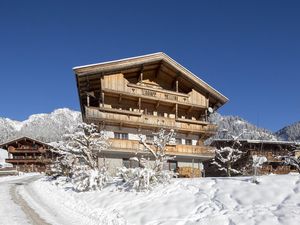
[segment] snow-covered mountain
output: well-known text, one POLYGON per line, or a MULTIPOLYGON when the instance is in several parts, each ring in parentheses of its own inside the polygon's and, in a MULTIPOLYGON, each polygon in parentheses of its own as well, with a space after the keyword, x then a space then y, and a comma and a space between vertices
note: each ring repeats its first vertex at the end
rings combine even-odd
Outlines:
MULTIPOLYGON (((34 114, 24 121, 16 121, 6 118, 0 118, 0 144, 10 139, 25 136, 32 137, 42 141, 49 142, 57 141, 61 139, 62 135, 76 128, 79 122, 81 122, 81 112, 71 110, 66 108, 58 109, 48 114, 34 114)), ((245 133, 239 137, 241 138, 254 139, 275 140, 278 138, 282 140, 296 140, 300 141, 300 122, 294 124, 284 128, 274 134, 266 129, 259 128, 239 117, 235 116, 223 116, 218 113, 215 113, 210 116, 210 121, 218 125, 218 132, 214 138, 231 138, 231 135, 237 136, 242 133, 245 133)))
POLYGON ((61 108, 63 109, 58 109, 48 114, 35 114, 30 116, 27 120, 23 121, 17 121, 11 120, 7 118, 0 118, 0 143, 2 143, 13 138, 16 138, 24 136, 28 136, 37 139, 41 141, 48 142, 56 141, 60 140, 63 134, 76 128, 78 123, 81 122, 81 112, 71 110, 66 108, 61 108))
POLYGON ((239 136, 240 134, 240 138, 245 139, 266 140, 277 140, 277 139, 276 135, 272 134, 273 133, 263 128, 259 128, 256 126, 237 116, 223 116, 218 113, 215 113, 210 116, 210 121, 215 124, 218 125, 218 130, 217 134, 212 138, 217 139, 232 138, 232 134, 234 136, 239 136))
POLYGON ((285 127, 281 129, 275 133, 278 137, 278 138, 282 140, 295 141, 300 141, 300 121, 285 127))

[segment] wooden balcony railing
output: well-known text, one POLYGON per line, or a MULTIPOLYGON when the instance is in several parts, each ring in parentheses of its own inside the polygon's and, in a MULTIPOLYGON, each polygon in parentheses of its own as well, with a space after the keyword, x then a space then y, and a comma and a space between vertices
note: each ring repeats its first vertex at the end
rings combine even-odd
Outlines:
POLYGON ((201 133, 214 134, 218 128, 214 125, 206 122, 189 120, 184 122, 179 121, 174 118, 163 117, 150 115, 137 115, 129 114, 122 111, 124 110, 119 110, 118 113, 108 112, 106 110, 102 110, 102 108, 89 107, 85 107, 85 115, 88 120, 97 120, 120 124, 120 123, 125 124, 130 124, 134 126, 149 127, 156 127, 154 128, 160 127, 168 129, 172 129, 181 131, 197 133, 201 133))
POLYGON ((213 148, 208 146, 189 145, 188 145, 178 145, 174 146, 168 146, 168 152, 176 154, 186 154, 199 155, 211 157, 214 157, 215 154, 213 148))
POLYGON ((263 156, 267 158, 268 162, 280 162, 283 160, 279 158, 281 157, 279 156, 282 156, 286 155, 286 154, 275 153, 268 151, 262 151, 254 150, 250 150, 250 155, 253 156, 251 155, 263 156))
POLYGON ((48 150, 44 149, 40 149, 32 148, 34 149, 26 148, 15 148, 10 146, 8 149, 8 152, 11 153, 44 153, 48 150))
POLYGON ((29 158, 23 157, 25 158, 18 158, 6 159, 5 161, 8 163, 49 163, 53 160, 45 158, 40 159, 36 158, 29 158))
MULTIPOLYGON (((171 155, 191 155, 207 157, 214 157, 215 154, 213 148, 206 146, 185 145, 168 145, 167 148, 167 152, 171 155)), ((110 138, 111 148, 114 150, 121 151, 138 152, 142 151, 144 147, 143 146, 139 141, 135 140, 112 139, 111 139, 110 138)))
POLYGON ((189 94, 182 93, 178 92, 155 88, 147 86, 132 84, 131 83, 115 85, 111 86, 111 83, 107 82, 103 83, 102 91, 105 93, 111 93, 140 98, 164 102, 175 103, 183 105, 192 106, 198 108, 204 109, 208 107, 205 97, 199 97, 195 99, 189 94))
POLYGON ((153 97, 157 99, 165 100, 170 101, 174 101, 180 103, 190 103, 189 95, 187 94, 171 91, 161 89, 153 88, 146 86, 132 84, 128 84, 126 85, 130 88, 124 89, 131 94, 135 94, 137 95, 153 97))

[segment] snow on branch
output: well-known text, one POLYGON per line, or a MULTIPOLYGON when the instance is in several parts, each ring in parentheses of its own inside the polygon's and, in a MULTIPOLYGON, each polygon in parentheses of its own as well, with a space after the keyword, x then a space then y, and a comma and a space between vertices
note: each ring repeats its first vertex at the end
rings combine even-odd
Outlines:
POLYGON ((142 152, 150 155, 154 160, 154 165, 148 157, 147 159, 142 156, 141 158, 135 157, 130 159, 139 162, 140 167, 134 168, 119 168, 118 175, 122 178, 123 182, 122 188, 126 190, 146 191, 153 189, 156 185, 169 183, 172 177, 176 176, 175 171, 164 170, 164 164, 169 160, 173 160, 175 157, 167 154, 167 145, 175 142, 175 134, 174 129, 167 133, 165 130, 161 129, 158 133, 153 133, 154 137, 151 141, 146 139, 146 136, 142 135, 139 135, 141 143, 143 147, 142 152))
POLYGON ((212 162, 211 164, 217 166, 218 170, 226 172, 227 176, 231 176, 231 172, 237 174, 242 172, 238 170, 231 167, 242 157, 243 153, 243 152, 238 149, 230 147, 222 147, 219 149, 215 149, 215 157, 212 162))
POLYGON ((70 177, 77 191, 84 191, 102 189, 104 184, 109 180, 109 176, 106 167, 100 165, 98 160, 101 152, 110 149, 110 144, 104 131, 98 131, 98 127, 96 125, 92 124, 81 123, 73 133, 65 134, 62 141, 56 144, 55 149, 52 150, 61 155, 52 167, 53 171, 57 175, 61 175, 70 177))

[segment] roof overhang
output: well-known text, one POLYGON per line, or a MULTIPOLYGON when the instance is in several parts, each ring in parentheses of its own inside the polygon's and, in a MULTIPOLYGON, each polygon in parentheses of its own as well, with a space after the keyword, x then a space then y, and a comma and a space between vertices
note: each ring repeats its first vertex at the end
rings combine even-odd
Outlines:
POLYGON ((28 141, 34 142, 38 144, 43 145, 47 147, 49 149, 53 148, 52 146, 46 143, 40 141, 33 138, 27 137, 28 136, 24 136, 22 137, 10 140, 4 143, 0 144, 0 148, 5 149, 6 149, 6 145, 7 146, 14 143, 24 140, 30 140, 28 141))
POLYGON ((135 67, 140 67, 145 64, 149 64, 158 62, 162 62, 169 65, 179 74, 187 78, 194 84, 199 88, 205 91, 219 103, 218 108, 224 104, 228 101, 228 98, 223 95, 215 89, 202 80, 197 76, 193 73, 164 53, 162 52, 155 53, 141 56, 140 56, 112 61, 100 63, 81 66, 75 67, 73 69, 77 77, 77 86, 78 84, 78 77, 85 76, 95 74, 109 74, 113 72, 121 72, 124 70, 129 69, 135 67))

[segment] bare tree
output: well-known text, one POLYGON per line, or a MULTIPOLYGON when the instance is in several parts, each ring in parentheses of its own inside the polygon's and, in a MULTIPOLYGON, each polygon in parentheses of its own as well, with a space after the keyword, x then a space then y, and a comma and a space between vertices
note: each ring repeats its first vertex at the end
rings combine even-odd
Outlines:
POLYGON ((229 147, 225 147, 223 148, 221 147, 220 149, 216 149, 215 152, 215 157, 213 160, 212 164, 217 166, 220 171, 225 171, 228 177, 229 177, 233 174, 232 173, 238 174, 242 172, 241 171, 233 168, 233 164, 238 161, 241 157, 243 153, 243 152, 237 149, 229 147))
POLYGON ((154 158, 155 159, 154 170, 155 171, 159 172, 163 170, 163 166, 168 160, 172 160, 176 157, 175 156, 171 156, 167 154, 167 144, 169 144, 173 142, 175 142, 175 137, 176 135, 173 129, 168 132, 168 133, 163 129, 159 129, 161 130, 157 133, 153 133, 154 135, 154 139, 155 140, 151 141, 151 145, 148 144, 145 136, 140 135, 140 142, 143 144, 145 152, 149 152, 154 158))

